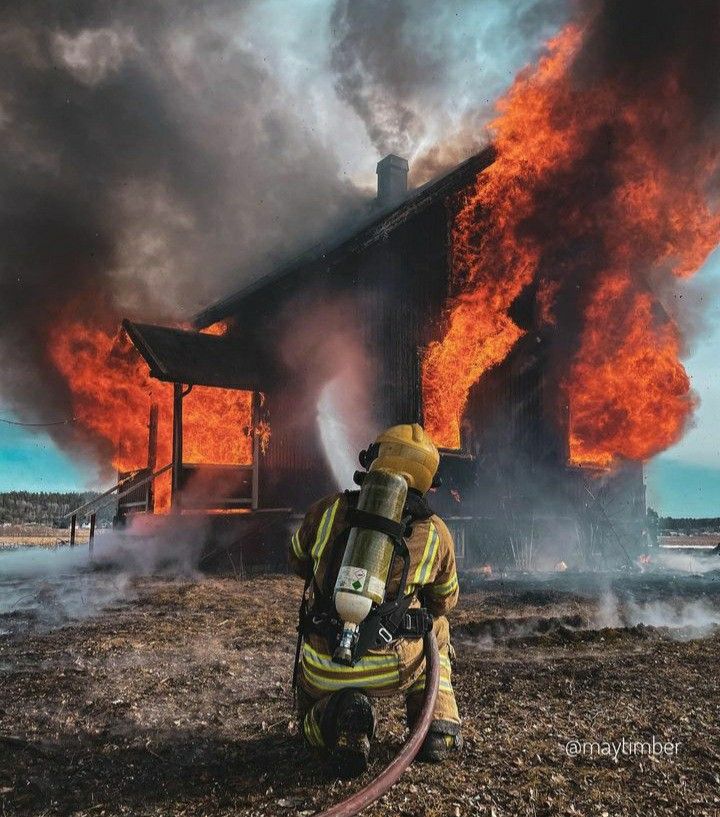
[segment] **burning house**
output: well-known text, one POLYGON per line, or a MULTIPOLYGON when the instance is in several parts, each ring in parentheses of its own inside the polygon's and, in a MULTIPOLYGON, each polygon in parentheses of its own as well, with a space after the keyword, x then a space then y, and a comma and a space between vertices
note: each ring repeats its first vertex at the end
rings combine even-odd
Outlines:
POLYGON ((631 4, 614 4, 582 23, 570 22, 547 45, 543 57, 516 77, 489 124, 492 145, 437 179, 408 191, 408 163, 392 154, 378 164, 378 196, 363 220, 196 316, 193 327, 166 327, 125 321, 126 336, 115 338, 116 312, 100 328, 62 313, 47 332, 47 356, 69 392, 74 424, 64 432, 91 439, 97 456, 122 472, 119 515, 155 508, 212 514, 214 529, 265 563, 282 561, 288 530, 314 498, 349 484, 355 454, 382 425, 420 420, 442 450, 441 487, 432 500, 453 528, 464 563, 514 564, 521 567, 627 562, 644 544, 643 463, 681 439, 696 403, 681 357, 684 349, 680 283, 699 269, 719 241, 717 121, 708 117, 706 77, 716 77, 717 47, 695 48, 695 32, 715 31, 715 8, 688 7, 684 27, 675 25, 673 13, 631 4), (156 404, 148 435, 141 419, 156 404))
MULTIPOLYGON (((688 313, 681 282, 694 274, 720 241, 716 100, 706 78, 717 77, 716 6, 686 3, 682 10, 654 4, 606 4, 571 19, 547 44, 540 59, 516 75, 487 127, 493 146, 424 185, 408 190, 409 165, 396 155, 378 165, 378 196, 366 214, 331 239, 202 312, 191 325, 168 327, 128 321, 118 337, 119 316, 137 308, 147 322, 168 322, 189 296, 160 298, 158 280, 184 268, 191 282, 202 274, 183 252, 187 224, 208 225, 213 219, 175 219, 179 246, 172 261, 148 268, 143 253, 134 253, 131 277, 143 284, 125 293, 122 255, 134 246, 108 208, 105 234, 94 225, 92 207, 57 230, 42 194, 27 196, 39 204, 7 278, 22 289, 16 270, 28 265, 42 285, 23 289, 23 307, 6 314, 14 354, 8 356, 20 404, 34 407, 38 382, 47 383, 48 400, 29 417, 50 423, 47 431, 61 445, 120 473, 119 516, 174 508, 212 518, 214 528, 268 563, 267 553, 283 554, 288 529, 314 498, 349 484, 357 452, 382 425, 419 419, 441 448, 443 485, 432 501, 449 520, 465 562, 542 566, 625 562, 644 540, 643 464, 681 439, 696 403, 682 359, 688 313)), ((418 179, 478 148, 482 116, 424 154, 415 143, 418 179)), ((351 206, 334 176, 321 223, 351 206)), ((293 203, 289 227, 283 219, 264 237, 302 232, 303 212, 293 203)), ((327 189, 322 161, 298 177, 327 189)), ((285 169, 271 185, 275 200, 288 191, 285 169)), ((66 186, 49 199, 66 216, 66 186)), ((247 233, 227 253, 251 252, 247 233)), ((151 222, 154 211, 137 195, 137 211, 151 222)), ((244 162, 230 157, 222 164, 242 176, 244 162)), ((144 177, 133 165, 116 179, 144 177)), ((124 113, 111 132, 124 132, 124 113)), ((251 220, 253 237, 266 225, 251 220)), ((352 184, 354 207, 363 192, 352 184)), ((267 252, 258 240, 257 264, 267 252)), ((73 132, 95 132, 81 123, 73 132)))
MULTIPOLYGON (((194 331, 127 322, 123 326, 157 379, 173 383, 172 495, 184 512, 209 507, 255 545, 256 558, 272 562, 282 558, 288 529, 313 500, 348 484, 355 466, 353 456, 378 428, 401 422, 424 422, 442 446, 441 485, 432 503, 452 528, 463 563, 513 564, 522 567, 623 560, 643 545, 645 506, 641 463, 628 463, 611 471, 571 460, 568 412, 553 363, 554 330, 540 321, 536 286, 524 286, 508 310, 519 335, 504 360, 479 375, 450 434, 440 426, 427 362, 438 342, 448 306, 458 286, 453 255, 453 220, 477 177, 494 162, 493 149, 485 149, 438 180, 408 192, 408 162, 392 154, 378 163, 378 196, 365 222, 196 315, 194 331), (228 412, 226 425, 214 432, 242 449, 233 463, 197 465, 197 458, 186 459, 183 438, 184 403, 202 388, 246 395, 245 415, 228 412), (199 505, 192 498, 191 477, 202 472, 219 487, 210 504, 205 490, 199 505), (207 329, 221 326, 224 334, 207 334, 207 329)), ((143 482, 124 509, 147 508, 151 482, 143 482)), ((148 470, 134 473, 135 480, 148 478, 148 470)))

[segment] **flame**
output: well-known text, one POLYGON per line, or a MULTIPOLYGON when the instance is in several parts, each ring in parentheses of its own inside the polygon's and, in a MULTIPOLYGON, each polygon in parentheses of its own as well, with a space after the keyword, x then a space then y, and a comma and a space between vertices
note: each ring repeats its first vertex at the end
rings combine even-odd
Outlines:
POLYGON ((271 430, 269 422, 264 419, 262 419, 257 422, 256 428, 256 432, 259 438, 260 444, 260 450, 262 454, 266 454, 271 435, 271 430))
MULTIPOLYGON (((219 336, 223 336, 228 333, 229 327, 226 321, 220 321, 200 330, 201 333, 219 336)), ((183 328, 191 329, 193 327, 185 326, 183 328)))
POLYGON ((621 271, 607 277, 594 295, 586 311, 587 328, 583 336, 580 350, 572 365, 567 385, 571 411, 569 441, 570 458, 573 463, 603 467, 609 467, 617 456, 640 461, 648 459, 659 450, 680 437, 687 416, 693 406, 689 379, 679 359, 680 341, 676 326, 666 320, 657 320, 653 314, 653 301, 648 292, 633 292, 631 282, 621 271), (617 303, 625 303, 625 309, 616 309, 617 303), (609 351, 608 337, 615 339, 609 351))
MULTIPOLYGON (((172 449, 172 385, 151 378, 147 367, 124 332, 117 333, 72 319, 60 320, 51 328, 48 339, 48 351, 53 364, 67 382, 78 431, 93 443, 101 462, 123 472, 139 469, 147 466, 148 446, 148 420, 151 403, 158 403, 157 468, 170 462, 172 449)), ((251 392, 195 386, 183 400, 183 459, 185 463, 246 464, 252 461, 251 392)), ((169 505, 169 474, 158 478, 156 486, 156 510, 166 510, 169 505)), ((212 334, 224 334, 225 328, 216 325, 210 329, 212 334)))
POLYGON ((621 458, 645 460, 678 440, 694 407, 689 380, 679 358, 682 348, 680 333, 653 293, 650 281, 693 275, 720 240, 720 214, 709 205, 706 185, 718 168, 718 147, 692 133, 692 116, 673 65, 655 75, 643 91, 628 91, 620 74, 593 80, 572 73, 587 30, 571 24, 552 40, 537 67, 522 72, 498 107, 498 116, 492 124, 496 159, 457 200, 451 227, 452 296, 444 318, 443 337, 428 346, 423 362, 423 400, 425 427, 441 447, 460 447, 460 425, 470 389, 487 370, 503 361, 524 332, 509 316, 510 306, 527 285, 536 283, 536 327, 550 328, 560 337, 559 382, 569 407, 569 448, 571 462, 607 466, 621 458))
MULTIPOLYGON (((448 325, 443 339, 429 344, 423 363, 423 403, 425 427, 439 446, 453 448, 460 447, 460 421, 470 389, 487 370, 501 362, 524 333, 507 314, 511 304, 533 277, 538 266, 541 248, 536 242, 516 240, 521 223, 532 208, 532 189, 525 179, 548 173, 552 167, 551 148, 557 153, 562 151, 562 140, 553 129, 545 129, 549 145, 521 136, 527 129, 530 133, 548 119, 547 102, 531 85, 530 77, 521 75, 508 97, 497 105, 503 115, 490 126, 496 131, 496 160, 478 176, 473 187, 466 192, 451 228, 451 248, 454 279, 463 289, 454 300, 447 316, 448 325)), ((549 78, 560 78, 565 70, 564 52, 576 47, 579 33, 569 28, 565 35, 549 45, 552 55, 542 60, 538 70, 549 78)))

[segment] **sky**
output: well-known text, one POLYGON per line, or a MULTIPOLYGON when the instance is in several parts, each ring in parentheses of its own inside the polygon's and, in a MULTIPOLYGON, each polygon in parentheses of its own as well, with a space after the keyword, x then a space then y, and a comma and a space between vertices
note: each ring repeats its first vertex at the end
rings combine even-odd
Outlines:
MULTIPOLYGON (((169 110, 191 138, 200 122, 199 138, 211 144, 213 162, 229 161, 227 180, 213 176, 219 188, 208 191, 225 214, 237 214, 237 222, 224 223, 218 235, 208 231, 193 210, 170 210, 161 186, 171 176, 164 167, 151 187, 123 187, 122 210, 109 210, 111 221, 119 212, 131 246, 144 248, 144 254, 120 258, 118 278, 130 279, 146 270, 177 282, 189 282, 194 296, 199 258, 207 278, 201 301, 185 298, 185 311, 190 313, 233 288, 230 260, 245 254, 235 235, 247 235, 253 247, 263 225, 276 225, 276 233, 267 229, 267 248, 288 231, 287 217, 309 193, 303 177, 293 178, 279 155, 289 143, 297 155, 305 155, 323 172, 317 153, 328 153, 327 169, 359 190, 373 188, 375 162, 390 150, 408 156, 415 167, 438 139, 472 125, 480 142, 494 102, 564 20, 565 0, 426 0, 421 4, 369 0, 362 4, 338 0, 264 0, 233 6, 214 0, 204 4, 203 30, 197 33, 191 4, 158 4, 156 8, 178 9, 178 20, 150 17, 131 30, 141 11, 123 19, 118 4, 118 20, 92 23, 105 39, 63 32, 63 20, 47 21, 47 8, 36 2, 39 25, 51 25, 57 76, 64 71, 95 92, 121 75, 123 61, 153 80, 169 110), (288 195, 249 204, 259 183, 273 171, 288 195), (260 111, 247 103, 249 85, 235 81, 234 72, 259 79, 260 111), (383 59, 372 49, 383 38, 383 59), (256 119, 264 124, 257 133, 248 126, 256 119), (200 227, 194 234, 186 229, 195 219, 200 227), (98 51, 104 42, 113 45, 110 52, 98 51), (182 84, 163 83, 165 75, 182 84)), ((647 465, 648 503, 663 515, 720 516, 720 435, 716 429, 720 400, 717 358, 720 351, 720 252, 716 252, 683 291, 696 327, 684 360, 699 402, 693 423, 681 441, 647 465)), ((44 432, 0 422, 0 490, 65 490, 99 488, 96 464, 82 462, 75 451, 61 451, 44 432)), ((23 415, 0 384, 0 420, 33 420, 23 415)), ((334 178, 319 206, 337 194, 338 182, 334 178)), ((45 385, 29 380, 41 405, 45 385)), ((134 170, 129 163, 112 168, 117 177, 134 170)), ((0 356, 3 373, 13 370, 13 360, 0 356)), ((183 295, 179 285, 161 288, 174 297, 183 295)), ((256 270, 265 256, 253 255, 247 264, 256 270)), ((176 138, 174 148, 185 151, 188 144, 176 138)), ((125 145, 108 143, 113 156, 125 145)), ((126 311, 135 315, 139 304, 131 304, 126 311)), ((84 183, 73 180, 72 189, 83 189, 84 183)))
POLYGON ((697 324, 688 355, 684 361, 699 403, 690 427, 679 442, 649 463, 646 469, 648 505, 663 515, 674 516, 720 516, 720 250, 716 250, 703 267, 686 285, 687 294, 699 306, 697 324))

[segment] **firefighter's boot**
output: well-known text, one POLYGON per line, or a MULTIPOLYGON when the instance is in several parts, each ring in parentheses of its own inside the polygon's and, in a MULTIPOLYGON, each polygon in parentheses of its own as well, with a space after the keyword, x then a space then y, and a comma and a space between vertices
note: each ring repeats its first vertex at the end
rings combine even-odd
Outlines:
POLYGON ((417 757, 418 761, 437 763, 443 762, 451 755, 462 749, 463 741, 457 724, 439 722, 435 721, 431 726, 420 750, 417 757))
POLYGON ((370 750, 370 742, 375 732, 375 716, 373 707, 368 697, 359 690, 350 688, 335 693, 336 699, 329 705, 327 714, 332 719, 330 729, 333 734, 330 755, 338 775, 343 778, 352 778, 367 770, 370 750))

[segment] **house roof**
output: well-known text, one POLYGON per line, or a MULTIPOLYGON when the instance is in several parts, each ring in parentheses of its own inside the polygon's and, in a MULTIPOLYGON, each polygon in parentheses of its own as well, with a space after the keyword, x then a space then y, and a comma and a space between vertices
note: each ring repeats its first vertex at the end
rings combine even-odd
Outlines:
POLYGON ((256 356, 250 354, 233 338, 123 320, 123 326, 133 343, 150 367, 150 375, 162 381, 248 390, 255 390, 262 387, 256 356))
POLYGON ((224 319, 237 310, 245 299, 263 289, 316 264, 327 268, 332 266, 350 254, 360 251, 385 238, 412 217, 421 212, 439 199, 458 190, 469 182, 480 171, 489 165, 494 159, 494 149, 489 146, 441 177, 413 190, 400 204, 388 210, 375 211, 359 224, 355 225, 350 233, 345 232, 322 244, 316 245, 291 261, 240 290, 216 302, 194 316, 193 322, 196 327, 203 328, 224 319))

